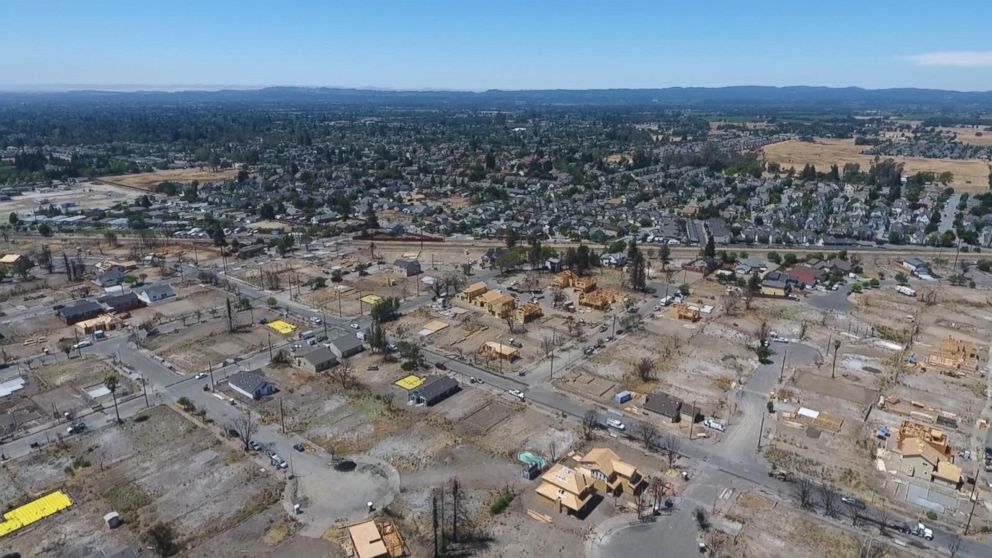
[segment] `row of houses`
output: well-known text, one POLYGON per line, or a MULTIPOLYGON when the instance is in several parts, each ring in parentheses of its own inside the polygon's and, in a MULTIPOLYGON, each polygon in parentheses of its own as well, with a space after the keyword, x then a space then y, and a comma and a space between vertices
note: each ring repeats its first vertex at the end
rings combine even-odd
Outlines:
POLYGON ((67 326, 95 318, 105 313, 119 314, 140 308, 175 296, 175 292, 168 284, 160 283, 135 288, 128 292, 122 292, 118 294, 107 294, 93 300, 85 299, 58 309, 56 314, 67 326))

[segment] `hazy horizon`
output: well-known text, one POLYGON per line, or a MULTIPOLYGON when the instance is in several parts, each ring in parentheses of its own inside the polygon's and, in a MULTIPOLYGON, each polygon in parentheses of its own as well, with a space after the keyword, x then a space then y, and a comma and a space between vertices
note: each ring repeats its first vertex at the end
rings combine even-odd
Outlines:
POLYGON ((968 2, 954 7, 914 0, 892 5, 839 0, 824 5, 788 4, 766 0, 745 3, 723 0, 688 5, 640 0, 606 3, 585 0, 533 2, 507 0, 496 5, 440 0, 429 3, 364 3, 294 0, 278 4, 225 0, 136 5, 120 0, 86 3, 54 0, 5 5, 5 32, 0 38, 0 87, 7 90, 49 88, 55 85, 98 84, 99 89, 124 86, 157 90, 183 86, 258 88, 272 85, 446 91, 581 89, 645 89, 673 87, 717 87, 751 83, 772 86, 802 85, 880 89, 909 87, 961 91, 992 91, 992 51, 986 39, 991 3, 968 2))

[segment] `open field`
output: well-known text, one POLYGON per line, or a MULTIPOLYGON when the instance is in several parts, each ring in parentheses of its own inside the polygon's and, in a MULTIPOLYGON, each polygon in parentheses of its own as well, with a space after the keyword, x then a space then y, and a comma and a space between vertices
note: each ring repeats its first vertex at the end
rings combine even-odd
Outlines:
POLYGON ((111 185, 97 182, 82 182, 75 185, 56 188, 41 188, 13 197, 9 200, 0 203, 0 217, 6 223, 9 213, 13 212, 21 214, 30 213, 42 207, 53 205, 72 204, 75 209, 93 209, 110 207, 117 203, 128 203, 141 194, 111 185))
POLYGON ((991 127, 958 126, 954 127, 942 127, 937 129, 943 132, 953 132, 961 143, 973 145, 986 146, 992 145, 992 130, 988 130, 991 127))
MULTIPOLYGON (((785 170, 792 166, 798 170, 807 163, 812 164, 822 171, 827 169, 832 163, 842 167, 847 163, 859 163, 864 171, 871 165, 875 157, 862 153, 864 147, 855 145, 853 139, 826 139, 818 138, 814 143, 791 140, 766 146, 761 150, 766 161, 779 163, 785 170)), ((930 159, 910 157, 886 157, 904 164, 904 173, 911 174, 924 171, 939 173, 950 171, 954 174, 953 186, 958 192, 985 192, 988 188, 989 163, 978 160, 962 160, 930 159)))
POLYGON ((195 180, 201 182, 207 182, 230 179, 237 175, 236 169, 210 170, 202 168, 193 169, 181 169, 160 171, 154 172, 100 177, 100 181, 119 186, 143 190, 150 190, 159 183, 166 181, 189 183, 195 180))

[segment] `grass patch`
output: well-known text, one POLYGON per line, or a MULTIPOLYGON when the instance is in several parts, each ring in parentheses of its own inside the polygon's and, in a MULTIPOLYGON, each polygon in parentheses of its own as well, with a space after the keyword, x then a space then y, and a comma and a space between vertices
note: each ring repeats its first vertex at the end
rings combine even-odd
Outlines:
POLYGON ((152 498, 139 486, 132 482, 128 482, 121 484, 115 484, 103 492, 103 498, 107 500, 113 510, 118 512, 123 516, 131 516, 140 509, 152 503, 152 498))
POLYGON ((516 496, 511 491, 505 491, 498 495, 496 499, 490 504, 489 510, 492 515, 499 515, 507 509, 516 496))

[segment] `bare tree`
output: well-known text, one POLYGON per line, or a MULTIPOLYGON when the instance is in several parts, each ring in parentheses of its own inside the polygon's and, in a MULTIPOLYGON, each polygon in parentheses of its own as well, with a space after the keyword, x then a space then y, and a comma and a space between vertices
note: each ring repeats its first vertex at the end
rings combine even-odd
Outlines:
POLYGON ((583 430, 583 437, 587 440, 591 440, 593 431, 598 427, 598 415, 595 410, 589 409, 584 415, 582 424, 583 430))
POLYGON ((833 488, 826 484, 822 484, 819 491, 820 499, 825 515, 834 518, 838 517, 838 497, 833 488))
POLYGON ((706 510, 702 507, 697 507, 694 512, 694 517, 696 521, 698 529, 702 531, 708 531, 711 526, 706 510))
POLYGON ((645 449, 652 450, 658 445, 660 435, 658 430, 654 425, 643 423, 638 431, 638 435, 645 448, 645 449))
POLYGON ((673 433, 669 433, 664 440, 662 448, 667 459, 669 468, 673 468, 679 456, 680 448, 680 442, 678 437, 673 433))
POLYGON ((721 298, 726 314, 731 316, 735 315, 739 312, 741 304, 741 295, 736 291, 732 291, 721 298))
POLYGON ((799 479, 796 485, 797 496, 799 499, 800 507, 805 510, 811 510, 815 507, 812 499, 814 486, 811 480, 805 477, 799 479))
POLYGON ((558 448, 557 444, 554 440, 550 440, 547 450, 549 458, 551 462, 556 462, 558 455, 558 448))
POLYGON ((880 534, 885 535, 889 527, 891 518, 891 514, 886 508, 878 508, 875 514, 875 521, 879 530, 880 534))
POLYGON ((236 418, 231 422, 230 429, 238 434, 244 446, 244 451, 251 451, 251 442, 254 435, 257 431, 258 426, 250 408, 246 408, 244 414, 236 418))
POLYGON ((541 340, 540 345, 544 353, 545 357, 549 356, 555 347, 554 339, 548 336, 544 336, 541 340))
POLYGON ((885 544, 871 537, 866 537, 864 541, 861 542, 858 552, 858 558, 884 558, 887 553, 887 548, 885 544))
POLYGON ((334 381, 340 384, 342 388, 348 389, 353 384, 355 377, 354 371, 350 364, 347 360, 343 359, 338 366, 332 367, 329 372, 329 377, 334 381))
POLYGON ((655 364, 653 360, 649 358, 642 358, 634 363, 634 369, 635 373, 640 380, 644 382, 650 382, 655 380, 654 368, 655 364))
POLYGON ((757 338, 759 342, 764 342, 768 340, 771 331, 770 327, 766 321, 762 321, 756 334, 757 338))
POLYGON ((951 558, 955 558, 959 553, 961 549, 962 542, 962 538, 960 535, 956 535, 951 538, 948 544, 948 551, 951 558))

